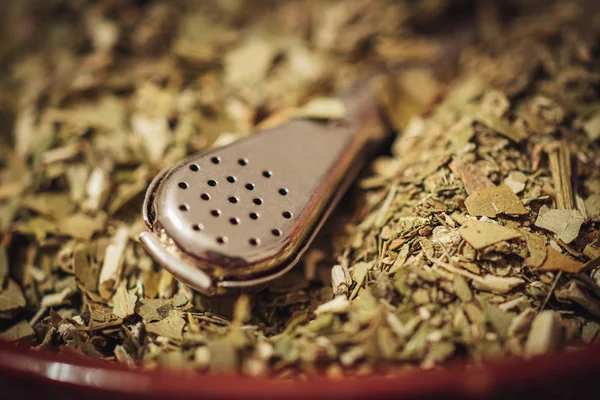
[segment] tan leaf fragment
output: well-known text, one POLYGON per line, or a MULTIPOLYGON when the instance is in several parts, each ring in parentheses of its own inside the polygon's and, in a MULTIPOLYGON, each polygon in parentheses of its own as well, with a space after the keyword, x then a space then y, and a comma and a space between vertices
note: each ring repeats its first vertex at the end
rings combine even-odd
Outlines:
POLYGON ((30 324, 25 320, 23 320, 8 329, 0 334, 1 339, 9 342, 13 342, 32 337, 36 334, 35 333, 30 324))
POLYGON ((135 290, 134 288, 132 292, 128 292, 126 287, 126 283, 124 280, 119 286, 116 291, 113 297, 113 314, 120 318, 125 318, 135 313, 135 307, 137 300, 137 296, 133 293, 135 290))
POLYGON ((106 220, 106 214, 103 212, 98 212, 95 217, 88 216, 82 213, 74 214, 60 219, 57 224, 58 233, 67 236, 84 240, 90 240, 95 232, 101 231, 104 228, 106 220))
POLYGON ((151 117, 139 113, 133 115, 131 118, 132 129, 139 138, 142 147, 146 153, 150 161, 155 162, 159 161, 162 157, 168 146, 170 141, 169 134, 169 130, 167 118, 159 116, 151 117))
POLYGON ((600 112, 597 112, 583 125, 583 129, 587 134, 590 140, 595 140, 600 138, 600 112))
POLYGON ((152 333, 156 335, 176 339, 182 339, 182 331, 186 324, 182 316, 183 315, 180 311, 176 310, 170 310, 168 317, 160 321, 146 324, 146 328, 147 332, 152 333))
POLYGON ((40 303, 42 309, 46 309, 51 307, 55 307, 64 303, 67 299, 69 297, 74 293, 74 289, 70 287, 65 287, 62 291, 55 293, 48 294, 43 297, 40 303))
POLYGON ((600 216, 600 194, 594 193, 590 195, 589 195, 587 199, 586 198, 584 202, 585 206, 585 209, 588 215, 592 218, 599 218, 600 216))
POLYGON ((533 267, 539 267, 543 263, 546 258, 547 254, 547 241, 546 237, 528 232, 524 231, 520 231, 524 234, 526 240, 527 246, 529 252, 529 256, 525 260, 526 265, 533 267))
POLYGON ((120 279, 120 275, 123 257, 128 240, 128 229, 125 227, 119 227, 116 231, 110 243, 106 248, 103 265, 100 272, 98 292, 107 300, 111 295, 113 289, 120 279))
POLYGON ((86 290, 95 292, 98 288, 99 270, 97 263, 90 263, 88 260, 88 250, 86 246, 82 244, 78 244, 73 253, 73 267, 75 275, 79 282, 83 285, 86 290))
POLYGON ((525 139, 527 136, 526 132, 517 126, 513 126, 508 123, 503 119, 491 114, 483 112, 476 113, 475 119, 480 123, 496 131, 500 134, 512 140, 517 143, 525 139))
POLYGON ((474 164, 461 161, 455 161, 450 164, 451 170, 462 180, 465 187, 466 192, 470 195, 479 190, 491 188, 495 188, 494 184, 481 169, 476 167, 474 164))
POLYGON ((268 71, 278 50, 271 41, 258 37, 252 37, 244 42, 238 47, 228 52, 224 58, 224 77, 225 81, 232 86, 249 86, 257 84, 264 78, 268 71))
POLYGON ((527 180, 527 176, 521 172, 517 171, 513 171, 503 180, 504 184, 511 188, 512 191, 516 194, 520 193, 525 187, 527 180))
POLYGON ((342 295, 346 296, 351 285, 352 281, 350 274, 346 265, 341 264, 337 264, 332 267, 331 275, 332 285, 333 291, 335 296, 342 295))
POLYGON ((575 260, 557 251, 551 246, 547 246, 547 257, 543 263, 538 269, 545 271, 562 271, 570 273, 579 273, 583 269, 584 265, 583 263, 575 260))
POLYGON ((546 206, 542 206, 535 222, 535 226, 548 230, 556 234, 558 238, 566 243, 570 243, 578 237, 580 228, 584 221, 584 219, 578 210, 560 209, 551 209, 546 206))
POLYGON ((525 354, 530 357, 543 354, 558 347, 562 341, 562 329, 560 325, 560 319, 557 313, 551 310, 546 310, 539 313, 535 318, 532 323, 525 347, 525 354))
POLYGON ((519 199, 507 185, 500 185, 500 186, 478 190, 466 198, 465 205, 469 213, 473 216, 486 216, 490 218, 495 218, 498 214, 517 215, 521 215, 529 213, 519 199))
POLYGON ((8 279, 8 282, 6 288, 0 292, 0 312, 12 310, 24 307, 26 305, 26 301, 22 291, 19 285, 11 279, 8 279))
POLYGON ((475 274, 436 259, 428 257, 429 261, 438 266, 443 268, 452 273, 460 275, 471 280, 474 288, 479 290, 502 294, 510 292, 510 291, 526 282, 523 279, 515 277, 501 277, 489 274, 482 276, 475 274))
POLYGON ((338 296, 334 298, 334 299, 320 305, 317 308, 314 312, 317 316, 327 313, 339 314, 346 313, 350 308, 351 303, 346 296, 338 296))
POLYGON ((293 117, 300 118, 326 119, 333 120, 343 119, 346 115, 347 111, 344 103, 341 99, 337 98, 318 97, 311 100, 303 106, 293 113, 293 117))
POLYGON ((493 223, 470 220, 458 229, 459 233, 464 240, 477 250, 479 250, 496 243, 517 238, 522 236, 521 232, 493 223))
POLYGON ((500 277, 493 275, 489 274, 482 277, 473 278, 472 282, 474 287, 479 290, 492 292, 495 293, 507 293, 526 282, 523 279, 515 277, 500 277))

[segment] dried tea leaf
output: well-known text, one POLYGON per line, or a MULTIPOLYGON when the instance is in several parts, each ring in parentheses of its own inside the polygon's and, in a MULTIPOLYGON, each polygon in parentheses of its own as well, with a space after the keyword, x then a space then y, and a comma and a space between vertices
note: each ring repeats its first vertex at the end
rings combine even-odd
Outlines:
POLYGON ((126 282, 123 281, 116 290, 115 294, 112 299, 113 303, 113 314, 120 318, 125 318, 135 313, 135 308, 137 300, 137 296, 134 294, 136 290, 135 288, 128 292, 126 285, 126 282))
POLYGON ((334 298, 334 299, 320 305, 315 309, 314 313, 318 316, 322 314, 330 313, 337 314, 342 314, 347 312, 350 308, 351 303, 346 296, 338 296, 334 298))
POLYGON ((584 131, 586 132, 588 136, 592 141, 596 140, 600 138, 600 112, 596 112, 588 121, 587 120, 583 126, 584 131))
POLYGON ((318 98, 314 98, 294 112, 293 116, 297 118, 306 118, 317 119, 336 120, 343 119, 347 113, 345 104, 340 98, 328 98, 320 97, 318 98))
POLYGON ((142 317, 145 322, 150 322, 159 321, 164 319, 168 317, 170 312, 173 310, 173 305, 171 301, 166 299, 153 299, 143 298, 138 301, 138 309, 136 312, 142 317))
POLYGON ((169 128, 167 118, 159 116, 151 117, 139 113, 132 116, 131 123, 133 130, 139 137, 140 142, 148 157, 151 162, 156 162, 160 161, 168 146, 170 141, 169 128))
POLYGON ((523 236, 520 232, 494 223, 469 220, 457 230, 465 241, 471 245, 474 249, 479 250, 496 243, 517 238, 523 236))
POLYGON ((93 217, 91 217, 81 213, 75 214, 61 218, 56 225, 58 233, 64 235, 75 238, 85 240, 90 240, 95 233, 103 230, 106 222, 106 213, 100 212, 93 217))
POLYGON ((100 271, 99 266, 95 263, 90 263, 88 260, 88 249, 84 244, 79 244, 75 249, 73 255, 73 268, 76 278, 82 283, 86 290, 95 292, 98 288, 99 273, 100 271))
POLYGON ((396 272, 404 266, 409 254, 410 250, 410 245, 406 244, 404 244, 400 249, 400 250, 396 259, 390 268, 388 272, 391 275, 395 274, 396 272))
POLYGON ((146 328, 147 332, 160 336, 166 337, 174 339, 182 339, 182 333, 186 323, 183 318, 183 312, 176 310, 171 310, 166 318, 159 321, 146 324, 146 328))
POLYGON ((547 257, 538 269, 545 271, 562 271, 570 273, 578 273, 584 268, 584 264, 569 257, 555 250, 552 246, 547 246, 547 257))
POLYGON ((480 190, 485 189, 495 188, 494 184, 485 174, 482 170, 472 163, 461 161, 455 161, 449 165, 452 170, 463 182, 466 192, 470 195, 480 190))
POLYGON ((120 345, 116 345, 114 350, 114 354, 117 360, 122 364, 124 364, 130 367, 135 367, 135 362, 124 347, 120 345))
POLYGON ((59 292, 46 295, 42 298, 40 303, 43 308, 48 308, 57 306, 65 303, 66 299, 72 295, 75 291, 74 287, 66 286, 61 291, 58 287, 59 292))
POLYGON ((486 319, 493 327, 495 331, 499 334, 501 338, 506 338, 508 335, 509 328, 512 322, 515 317, 515 313, 507 312, 502 310, 496 306, 487 302, 483 301, 482 306, 486 319))
POLYGON ((104 261, 100 272, 98 292, 106 299, 110 297, 113 289, 120 279, 120 274, 123 258, 123 254, 127 245, 129 232, 127 228, 123 226, 117 229, 111 240, 111 243, 106 247, 106 251, 104 257, 104 261))
POLYGON ((560 318, 557 313, 551 310, 546 310, 539 313, 535 318, 532 323, 531 329, 529 333, 525 347, 525 354, 529 357, 542 354, 559 347, 562 340, 563 333, 560 324, 560 318))
POLYGON ((519 171, 513 171, 504 179, 503 183, 511 189, 513 193, 517 194, 523 191, 526 185, 527 179, 526 175, 519 171))
POLYGON ((236 301, 234 306, 233 319, 233 323, 242 324, 248 321, 251 317, 251 312, 250 297, 246 295, 241 295, 236 301))
POLYGON ((598 339, 600 336, 600 325, 597 323, 592 321, 587 323, 582 330, 582 339, 586 344, 590 344, 597 343, 598 339))
POLYGON ((376 227, 382 227, 388 219, 389 215, 389 210, 397 192, 397 185, 393 184, 390 189, 381 207, 378 212, 376 219, 374 223, 376 227))
POLYGON ((212 341, 208 343, 208 348, 210 356, 210 373, 232 373, 237 370, 239 363, 238 351, 230 340, 224 338, 212 341))
POLYGON ((535 226, 554 232, 558 238, 566 243, 570 243, 578 237, 581 226, 585 221, 578 210, 568 210, 564 209, 560 210, 555 209, 551 209, 546 206, 541 206, 538 216, 535 222, 535 226))
POLYGON ((123 184, 119 186, 118 190, 114 199, 110 205, 108 211, 109 214, 113 214, 120 210, 123 206, 142 193, 143 193, 146 188, 147 184, 144 179, 139 179, 134 182, 129 184, 123 184))
POLYGON ((536 315, 536 311, 532 308, 527 308, 513 319, 508 329, 508 336, 513 337, 522 335, 528 332, 534 319, 536 315))
POLYGON ((481 100, 481 107, 484 113, 493 115, 496 117, 500 117, 507 112, 510 106, 510 102, 505 94, 497 90, 488 90, 483 96, 481 100))
POLYGON ((335 296, 347 296, 350 287, 352 282, 348 269, 345 265, 341 264, 337 264, 332 267, 331 276, 333 292, 335 296))
POLYGON ((48 194, 39 194, 26 196, 22 201, 24 206, 46 216, 60 220, 62 218, 70 212, 73 208, 69 198, 64 194, 46 193, 48 194))
POLYGON ((19 225, 15 230, 23 234, 28 234, 33 235, 38 242, 45 240, 48 235, 55 232, 57 228, 54 222, 42 217, 36 217, 29 219, 26 223, 19 225))
POLYGON ((475 115, 475 119, 482 124, 517 143, 527 138, 526 132, 520 128, 516 126, 512 126, 503 119, 491 114, 483 112, 480 112, 475 115))
POLYGON ((441 362, 446 360, 452 356, 456 352, 456 347, 454 343, 446 341, 442 342, 436 342, 432 343, 426 356, 424 362, 425 365, 434 365, 441 362))
POLYGON ((590 195, 584 202, 586 212, 590 218, 596 219, 600 218, 600 194, 594 193, 590 195))
POLYGON ((462 302, 467 302, 473 300, 473 295, 467 281, 460 275, 456 274, 453 279, 453 287, 456 294, 462 302))
POLYGON ((531 233, 521 230, 521 231, 525 237, 529 253, 529 257, 525 259, 526 264, 531 267, 539 267, 546 260, 547 252, 547 238, 543 236, 531 233))
POLYGON ((355 282, 362 282, 364 279, 367 273, 371 268, 373 266, 372 263, 368 262, 359 262, 351 267, 351 271, 350 271, 352 278, 355 282))
POLYGON ((240 46, 228 52, 224 58, 224 79, 230 86, 251 86, 260 82, 267 73, 278 50, 275 46, 273 42, 260 37, 251 37, 243 42, 240 46))
POLYGON ((473 194, 469 195, 465 201, 465 205, 470 215, 475 216, 484 216, 494 218, 499 214, 514 215, 521 215, 529 213, 519 199, 507 185, 500 185, 500 186, 491 188, 477 190, 473 194))
POLYGON ((497 293, 507 293, 519 286, 525 283, 525 280, 515 277, 500 277, 488 274, 482 278, 478 279, 473 279, 473 286, 477 289, 497 293))
POLYGON ((13 342, 34 337, 35 333, 28 321, 23 320, 15 324, 5 331, 0 334, 1 339, 9 342, 13 342))
MULTIPOLYGON (((565 339, 559 346, 578 347, 598 340, 600 261, 597 227, 600 220, 599 109, 596 39, 600 27, 593 18, 577 18, 589 5, 571 0, 568 12, 551 1, 541 14, 523 2, 486 2, 481 14, 484 37, 495 41, 491 48, 479 39, 457 66, 454 41, 429 37, 455 16, 443 2, 337 2, 299 1, 281 2, 267 19, 260 16, 253 2, 235 0, 208 6, 202 2, 127 2, 127 7, 68 6, 78 24, 64 24, 40 16, 38 8, 6 4, 6 13, 35 28, 26 41, 3 41, 0 50, 7 72, 0 81, 0 127, 10 134, 0 136, 0 295, 20 284, 17 297, 0 316, 17 337, 31 338, 32 346, 73 351, 148 369, 168 367, 300 380, 323 368, 329 377, 371 374, 409 364, 429 370, 460 358, 477 364, 491 357, 526 354, 542 352, 554 347, 533 342, 545 336, 531 324, 539 309, 552 308, 563 320, 565 339), (321 240, 316 240, 305 270, 294 269, 261 292, 240 297, 207 297, 194 292, 152 261, 138 241, 129 240, 145 228, 139 212, 143 192, 156 172, 190 155, 229 143, 294 117, 294 113, 337 127, 350 111, 336 97, 377 64, 396 72, 379 81, 378 100, 398 134, 389 153, 372 162, 356 191, 361 201, 351 201, 321 240), (533 226, 528 212, 553 201, 557 210, 578 210, 584 221, 568 245, 553 232, 533 226), (10 254, 10 273, 2 245, 10 254)), ((71 0, 44 2, 43 15, 54 15, 71 0)))
POLYGON ((91 172, 85 186, 87 197, 84 203, 84 209, 94 212, 98 210, 102 204, 105 194, 108 189, 108 183, 109 179, 107 171, 100 167, 96 167, 91 172))
POLYGON ((0 288, 0 312, 8 311, 18 309, 23 307, 27 304, 21 288, 16 282, 9 278, 4 289, 0 288))

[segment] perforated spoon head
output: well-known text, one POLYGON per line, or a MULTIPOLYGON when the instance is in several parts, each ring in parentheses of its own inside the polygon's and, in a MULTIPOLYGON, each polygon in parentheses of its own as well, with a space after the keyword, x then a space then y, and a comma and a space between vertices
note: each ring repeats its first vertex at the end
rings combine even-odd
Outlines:
POLYGON ((370 85, 364 84, 342 99, 348 113, 342 121, 318 121, 306 119, 295 119, 224 147, 190 158, 160 173, 149 186, 144 204, 144 217, 148 230, 140 236, 141 242, 153 257, 180 280, 205 293, 212 294, 234 289, 261 285, 281 275, 294 266, 372 150, 385 137, 370 85))

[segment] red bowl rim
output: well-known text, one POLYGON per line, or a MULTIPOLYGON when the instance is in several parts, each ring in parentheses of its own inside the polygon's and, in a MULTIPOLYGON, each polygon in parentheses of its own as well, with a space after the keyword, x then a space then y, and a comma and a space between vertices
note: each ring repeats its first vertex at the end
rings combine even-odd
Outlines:
POLYGON ((229 374, 206 375, 178 370, 159 369, 155 370, 143 370, 139 368, 131 368, 115 363, 56 353, 44 350, 33 350, 0 342, 0 376, 4 379, 32 382, 58 391, 77 390, 86 393, 152 398, 190 398, 195 397, 228 399, 251 396, 266 399, 283 398, 329 398, 336 397, 369 398, 380 396, 395 396, 407 398, 420 398, 437 395, 467 397, 477 397, 492 393, 509 385, 516 389, 541 380, 548 382, 559 378, 563 380, 591 371, 600 371, 600 345, 560 351, 528 359, 506 358, 476 366, 469 366, 459 363, 440 369, 428 371, 413 370, 405 371, 391 377, 376 376, 329 379, 322 375, 295 381, 268 378, 251 378, 229 374))

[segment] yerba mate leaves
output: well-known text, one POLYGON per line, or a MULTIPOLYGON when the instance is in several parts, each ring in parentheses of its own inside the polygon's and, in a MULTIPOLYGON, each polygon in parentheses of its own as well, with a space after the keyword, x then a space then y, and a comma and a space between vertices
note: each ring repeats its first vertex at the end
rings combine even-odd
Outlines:
POLYGON ((0 125, 9 134, 0 136, 0 331, 3 339, 56 350, 65 349, 134 366, 184 368, 202 372, 239 372, 250 376, 303 377, 322 370, 329 377, 383 373, 398 366, 432 368, 460 358, 470 364, 501 356, 531 356, 564 346, 566 332, 569 347, 597 341, 600 310, 600 196, 600 113, 596 71, 599 26, 586 24, 581 15, 595 13, 574 0, 565 9, 548 3, 543 14, 516 1, 500 13, 479 13, 479 26, 501 28, 502 36, 491 28, 462 57, 459 69, 446 65, 437 69, 458 72, 456 78, 428 68, 439 52, 447 52, 437 40, 410 32, 432 31, 454 17, 450 0, 423 7, 417 2, 286 2, 272 9, 264 1, 208 2, 121 2, 101 1, 91 6, 78 1, 38 2, 23 0, 19 14, 25 25, 35 25, 18 53, 15 39, 0 41, 0 53, 7 72, 0 81, 0 125), (152 262, 135 238, 144 228, 140 213, 143 193, 159 170, 212 146, 220 146, 298 115, 342 124, 345 111, 333 96, 382 65, 394 72, 381 82, 380 101, 398 135, 388 153, 372 163, 301 265, 261 292, 210 299, 190 290, 152 262), (67 10, 74 17, 69 21, 57 17, 67 10))

